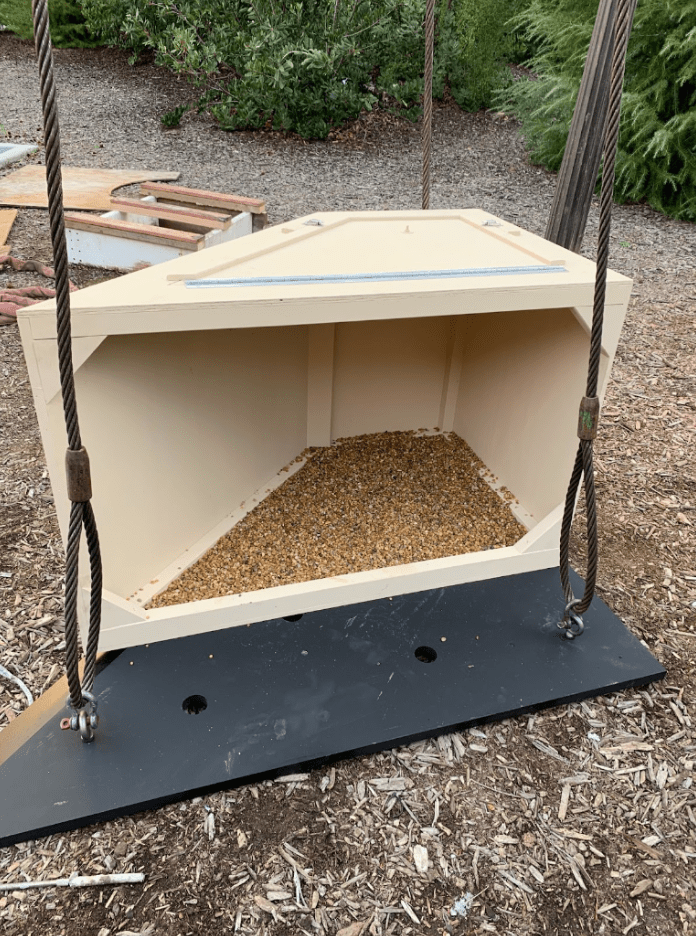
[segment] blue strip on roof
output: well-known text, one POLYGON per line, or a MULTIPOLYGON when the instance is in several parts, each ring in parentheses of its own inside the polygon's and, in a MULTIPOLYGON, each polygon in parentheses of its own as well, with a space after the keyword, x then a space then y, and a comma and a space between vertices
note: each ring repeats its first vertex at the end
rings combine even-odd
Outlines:
POLYGON ((565 267, 548 265, 531 265, 525 266, 490 267, 437 270, 401 271, 369 273, 296 275, 236 278, 212 278, 186 281, 185 285, 189 288, 205 288, 312 285, 333 284, 368 283, 374 282, 452 279, 476 277, 547 274, 568 272, 565 267))

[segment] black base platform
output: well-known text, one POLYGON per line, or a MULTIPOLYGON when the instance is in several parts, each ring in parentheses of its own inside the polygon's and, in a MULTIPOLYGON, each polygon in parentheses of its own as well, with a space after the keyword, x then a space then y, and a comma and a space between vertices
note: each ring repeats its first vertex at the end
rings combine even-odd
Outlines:
MULTIPOLYGON (((84 745, 75 732, 59 730, 65 696, 50 706, 38 702, 0 735, 0 846, 143 810, 176 800, 354 754, 379 750, 466 726, 650 682, 666 675, 663 667, 598 598, 585 616, 585 634, 574 641, 561 640, 556 625, 563 608, 557 568, 305 614, 298 620, 277 620, 125 650, 97 676, 100 722, 95 742, 84 745), (17 745, 17 728, 25 735, 17 745)), ((581 593, 581 581, 574 575, 575 594, 581 593)))

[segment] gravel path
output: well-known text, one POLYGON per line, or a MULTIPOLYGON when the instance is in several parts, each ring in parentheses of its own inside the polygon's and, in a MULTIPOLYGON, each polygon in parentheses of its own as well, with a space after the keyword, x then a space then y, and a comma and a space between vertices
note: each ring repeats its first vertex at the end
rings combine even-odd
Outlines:
MULTIPOLYGON (((696 928, 696 888, 690 865, 696 857, 696 801, 692 792, 696 737, 689 713, 693 692, 696 517, 694 319, 696 308, 696 239, 693 225, 675 222, 638 205, 616 208, 610 264, 637 281, 607 399, 597 459, 601 520, 601 595, 669 668, 664 684, 477 729, 319 770, 289 783, 264 783, 0 851, 0 881, 143 869, 147 883, 113 890, 16 892, 0 896, 0 929, 9 936, 217 933, 370 936, 395 933, 495 933, 519 936, 693 932, 696 928), (477 896, 465 919, 449 914, 454 902, 468 891, 477 896)), ((188 114, 179 130, 164 131, 158 117, 191 94, 181 81, 149 65, 130 68, 120 53, 98 50, 56 52, 64 163, 70 165, 180 170, 181 183, 265 198, 272 224, 321 209, 417 208, 420 203, 419 128, 383 114, 359 120, 326 142, 308 143, 271 133, 222 133, 205 117, 188 114)), ((37 693, 59 678, 62 664, 61 548, 17 328, 0 328, 0 571, 11 574, 0 579, 0 659, 37 693)), ((439 106, 434 117, 433 208, 476 205, 543 234, 555 178, 528 163, 514 123, 502 117, 464 114, 451 106, 439 106)), ((36 68, 32 48, 0 33, 0 133, 28 143, 41 140, 36 68)), ((50 261, 45 211, 21 210, 10 239, 16 255, 50 261)), ((0 730, 24 708, 23 695, 0 680, 0 730)), ((78 267, 72 277, 81 286, 104 274, 78 267)), ((585 240, 591 254, 596 223, 595 204, 585 240)), ((0 284, 24 285, 21 276, 0 272, 0 284)), ((582 569, 583 542, 575 540, 573 556, 582 569)))

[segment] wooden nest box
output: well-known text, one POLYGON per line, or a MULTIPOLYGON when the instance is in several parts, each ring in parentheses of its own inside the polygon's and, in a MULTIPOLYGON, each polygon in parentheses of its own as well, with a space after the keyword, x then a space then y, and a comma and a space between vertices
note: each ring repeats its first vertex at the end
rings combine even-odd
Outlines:
MULTIPOLYGON (((104 560, 102 651, 455 584, 512 575, 557 566, 561 510, 577 444, 577 412, 585 388, 595 273, 595 264, 479 209, 443 211, 320 213, 82 290, 71 296, 75 377, 82 435, 91 459, 95 509, 104 560), (337 439, 386 432, 423 429, 460 435, 487 467, 491 483, 512 492, 514 512, 527 530, 514 545, 161 607, 149 603, 291 473, 282 471, 309 447, 328 446, 337 439)), ((55 305, 50 300, 20 313, 19 324, 62 532, 65 539, 69 512, 63 466, 66 443, 57 367, 55 305)), ((604 393, 629 298, 631 280, 609 272, 599 392, 604 393)), ((86 560, 82 570, 82 628, 86 627, 89 577, 86 560)))

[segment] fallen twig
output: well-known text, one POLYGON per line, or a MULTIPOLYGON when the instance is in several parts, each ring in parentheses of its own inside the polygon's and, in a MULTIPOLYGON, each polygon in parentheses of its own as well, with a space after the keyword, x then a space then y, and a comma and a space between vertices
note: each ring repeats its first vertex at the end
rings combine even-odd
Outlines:
POLYGON ((146 879, 143 872, 137 873, 102 874, 87 876, 72 875, 68 878, 55 879, 44 881, 29 881, 0 884, 0 891, 14 891, 46 887, 79 887, 113 885, 141 883, 146 879))
POLYGON ((21 678, 13 674, 4 667, 0 665, 0 676, 1 676, 9 680, 18 686, 22 691, 26 697, 30 706, 34 701, 32 693, 26 685, 21 679, 21 678))

